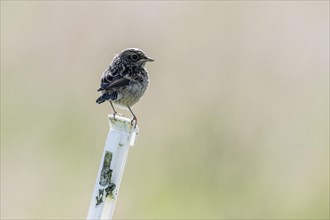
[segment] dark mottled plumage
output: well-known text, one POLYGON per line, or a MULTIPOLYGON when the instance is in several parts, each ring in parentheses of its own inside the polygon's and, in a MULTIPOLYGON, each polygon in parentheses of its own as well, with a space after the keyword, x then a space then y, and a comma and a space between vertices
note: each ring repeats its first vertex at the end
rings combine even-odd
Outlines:
POLYGON ((112 102, 122 107, 127 107, 133 115, 133 120, 137 121, 136 117, 132 111, 131 107, 140 100, 147 88, 149 84, 149 78, 148 73, 144 66, 148 61, 150 62, 154 60, 150 58, 141 50, 134 48, 123 50, 120 54, 116 55, 114 59, 109 67, 102 75, 100 88, 97 90, 101 92, 101 96, 95 101, 99 104, 104 102, 109 101, 113 109, 115 114, 117 113, 113 106, 112 102))

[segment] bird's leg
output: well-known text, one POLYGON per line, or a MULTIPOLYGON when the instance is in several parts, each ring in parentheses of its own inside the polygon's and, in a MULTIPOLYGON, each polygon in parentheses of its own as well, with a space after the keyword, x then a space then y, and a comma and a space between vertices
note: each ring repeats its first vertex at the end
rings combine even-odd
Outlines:
POLYGON ((133 115, 133 119, 131 121, 131 125, 133 125, 134 120, 135 122, 134 128, 136 128, 137 124, 137 118, 129 106, 127 106, 132 115, 133 115))
POLYGON ((112 108, 114 112, 113 116, 115 120, 116 119, 115 116, 116 118, 117 112, 114 107, 112 101, 109 101, 112 108))

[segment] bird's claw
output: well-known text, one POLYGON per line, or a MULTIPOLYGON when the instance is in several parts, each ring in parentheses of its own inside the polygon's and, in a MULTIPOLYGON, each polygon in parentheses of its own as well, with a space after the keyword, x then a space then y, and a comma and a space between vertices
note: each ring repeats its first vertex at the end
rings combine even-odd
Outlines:
POLYGON ((134 123, 134 130, 136 128, 137 124, 137 118, 135 117, 131 120, 131 123, 132 127, 134 123))
POLYGON ((113 117, 116 121, 116 116, 123 116, 123 114, 121 113, 115 112, 113 113, 113 117))

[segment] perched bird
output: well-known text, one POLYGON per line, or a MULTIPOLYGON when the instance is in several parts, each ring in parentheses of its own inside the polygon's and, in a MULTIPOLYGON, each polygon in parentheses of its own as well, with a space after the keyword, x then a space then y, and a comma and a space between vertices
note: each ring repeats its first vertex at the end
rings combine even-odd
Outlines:
POLYGON ((114 117, 117 113, 114 107, 113 103, 121 107, 127 108, 133 116, 131 123, 135 122, 135 127, 137 123, 137 118, 133 112, 131 108, 133 105, 139 101, 145 92, 149 84, 149 78, 148 73, 145 67, 146 62, 150 62, 155 61, 146 55, 146 53, 139 49, 135 48, 126 49, 114 57, 112 62, 102 75, 100 88, 96 91, 101 91, 101 95, 96 101, 96 103, 100 104, 106 101, 109 101, 114 112, 114 117))

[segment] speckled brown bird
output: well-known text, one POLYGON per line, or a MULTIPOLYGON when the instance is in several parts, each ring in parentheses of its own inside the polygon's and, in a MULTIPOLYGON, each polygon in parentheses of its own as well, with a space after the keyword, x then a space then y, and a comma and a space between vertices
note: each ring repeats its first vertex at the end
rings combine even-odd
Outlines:
POLYGON ((145 67, 146 62, 151 62, 155 60, 147 56, 145 52, 139 49, 135 48, 129 48, 116 55, 113 60, 111 64, 105 71, 102 75, 100 88, 96 91, 101 91, 101 95, 96 101, 96 103, 100 104, 106 101, 109 101, 114 112, 114 117, 117 113, 114 107, 113 103, 121 107, 127 108, 133 116, 132 125, 135 120, 135 127, 137 123, 137 118, 131 109, 133 105, 137 103, 141 99, 149 85, 149 76, 147 71, 145 67))

